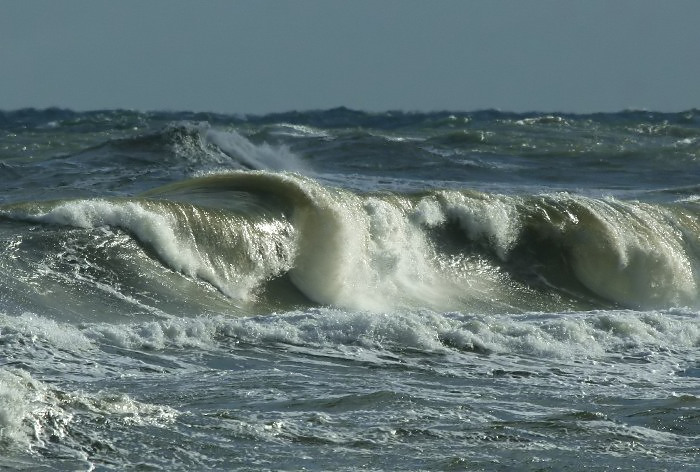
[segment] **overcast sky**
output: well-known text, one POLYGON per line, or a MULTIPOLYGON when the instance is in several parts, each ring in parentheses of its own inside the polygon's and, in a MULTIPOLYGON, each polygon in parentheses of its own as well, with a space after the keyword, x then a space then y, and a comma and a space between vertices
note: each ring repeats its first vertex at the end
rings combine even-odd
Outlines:
POLYGON ((629 108, 674 111, 700 108, 700 0, 488 0, 474 1, 420 0, 298 0, 194 1, 166 0, 63 0, 0 0, 0 109, 58 106, 82 110, 110 108, 207 111, 254 114, 345 106, 369 111, 394 110, 415 111, 497 109, 508 111, 558 111, 571 112, 616 111, 629 108))

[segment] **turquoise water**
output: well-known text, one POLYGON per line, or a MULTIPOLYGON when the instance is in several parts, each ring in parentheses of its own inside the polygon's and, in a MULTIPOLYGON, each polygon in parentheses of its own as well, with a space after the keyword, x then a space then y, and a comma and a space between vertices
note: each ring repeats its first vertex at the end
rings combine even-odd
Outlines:
POLYGON ((492 111, 465 113, 366 113, 345 109, 260 116, 232 116, 194 113, 82 112, 52 109, 0 113, 0 467, 23 470, 301 470, 696 470, 700 435, 698 348, 700 344, 700 118, 696 110, 675 114, 636 111, 588 115, 515 114, 492 111))

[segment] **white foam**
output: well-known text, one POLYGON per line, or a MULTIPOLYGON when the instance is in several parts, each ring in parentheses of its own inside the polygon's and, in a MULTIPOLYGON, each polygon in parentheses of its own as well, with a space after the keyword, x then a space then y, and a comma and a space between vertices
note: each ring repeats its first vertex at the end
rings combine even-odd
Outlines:
POLYGON ((274 146, 264 143, 258 145, 254 144, 239 133, 233 130, 206 129, 202 134, 205 142, 214 144, 225 153, 230 156, 239 159, 248 167, 256 170, 289 171, 302 172, 307 169, 301 159, 286 146, 274 146))
POLYGON ((543 116, 540 116, 524 118, 513 122, 514 124, 522 126, 544 124, 555 124, 567 126, 570 126, 570 123, 564 118, 559 116, 553 115, 547 115, 543 116))
POLYGON ((34 342, 47 342, 52 348, 56 348, 73 351, 89 350, 94 347, 92 343, 79 329, 72 325, 57 322, 53 320, 30 313, 24 313, 20 316, 10 316, 0 313, 0 341, 7 342, 7 337, 11 335, 21 335, 26 340, 30 340, 34 342))
POLYGON ((538 358, 552 358, 576 360, 602 358, 622 352, 668 352, 679 353, 688 352, 700 346, 700 313, 684 310, 660 312, 613 311, 557 314, 479 315, 425 311, 390 312, 349 311, 326 308, 247 318, 212 317, 184 318, 112 326, 100 324, 86 327, 86 335, 95 340, 129 348, 148 349, 182 348, 217 349, 219 345, 230 346, 229 338, 250 344, 283 343, 292 345, 343 349, 354 346, 372 350, 414 349, 447 353, 472 350, 504 354, 516 354, 538 358))
MULTIPOLYGON (((373 272, 377 274, 379 280, 377 284, 388 306, 423 306, 439 308, 447 308, 453 303, 452 298, 453 292, 462 291, 447 277, 442 277, 434 261, 432 250, 422 229, 412 221, 413 209, 407 201, 388 202, 370 197, 363 206, 370 217, 370 245, 369 250, 370 266, 373 272)), ((431 217, 439 219, 439 215, 432 213, 431 217)))
POLYGON ((174 347, 183 348, 190 347, 207 348, 214 343, 221 319, 215 318, 200 317, 195 319, 185 318, 176 318, 165 320, 123 325, 101 324, 89 325, 85 326, 85 335, 97 341, 128 348, 163 349, 167 347, 174 347))
POLYGON ((11 444, 28 445, 32 437, 37 437, 40 432, 39 418, 48 412, 46 406, 42 400, 45 395, 46 387, 33 379, 24 371, 12 369, 0 368, 0 444, 6 442, 11 444))
POLYGON ((439 196, 445 211, 449 218, 458 221, 460 225, 468 237, 473 240, 485 240, 489 241, 496 254, 503 260, 507 259, 507 254, 516 242, 520 232, 520 221, 514 197, 484 194, 453 192, 441 192, 439 196))
POLYGON ((675 142, 673 146, 677 148, 682 147, 694 146, 697 143, 698 139, 694 137, 692 138, 687 138, 681 139, 675 142))
POLYGON ((314 138, 331 139, 331 134, 327 131, 310 126, 290 123, 280 123, 275 126, 273 133, 284 136, 310 138, 314 138))
POLYGON ((93 395, 88 395, 80 393, 72 393, 67 395, 69 402, 65 402, 72 406, 80 406, 91 413, 104 417, 108 417, 113 421, 118 421, 128 425, 162 427, 171 423, 179 416, 179 412, 172 407, 136 401, 128 395, 122 393, 100 392, 93 395))
POLYGON ((300 233, 297 255, 290 276, 295 285, 310 298, 318 303, 356 309, 381 310, 418 305, 442 309, 454 307, 447 281, 440 277, 424 232, 411 216, 414 212, 408 200, 397 198, 390 201, 373 197, 361 197, 350 192, 324 187, 309 179, 287 176, 306 196, 309 205, 298 209, 293 216, 294 225, 300 233))
POLYGON ((447 218, 436 198, 428 197, 420 200, 413 211, 412 216, 415 222, 426 227, 436 227, 444 223, 447 218))
POLYGON ((127 395, 103 392, 94 395, 82 393, 55 392, 46 384, 33 378, 24 370, 0 368, 0 445, 4 442, 12 445, 31 448, 35 445, 42 445, 47 438, 52 437, 62 438, 71 434, 71 430, 76 414, 85 414, 96 415, 130 425, 148 425, 159 426, 170 423, 178 416, 178 412, 170 407, 139 402, 134 400, 127 395))

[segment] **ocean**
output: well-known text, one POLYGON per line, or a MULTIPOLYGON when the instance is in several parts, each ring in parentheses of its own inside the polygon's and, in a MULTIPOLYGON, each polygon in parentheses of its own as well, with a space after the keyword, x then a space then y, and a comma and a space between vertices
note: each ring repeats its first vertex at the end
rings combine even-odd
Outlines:
POLYGON ((339 108, 256 116, 185 112, 26 110, 0 112, 0 468, 8 470, 407 470, 531 471, 700 470, 700 110, 671 113, 633 111, 581 115, 501 112, 370 113, 339 108))

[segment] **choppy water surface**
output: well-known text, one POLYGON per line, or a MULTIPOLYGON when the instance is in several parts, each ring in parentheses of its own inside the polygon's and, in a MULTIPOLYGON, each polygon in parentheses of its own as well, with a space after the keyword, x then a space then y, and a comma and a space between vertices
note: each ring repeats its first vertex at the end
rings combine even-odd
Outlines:
POLYGON ((53 109, 0 112, 0 467, 23 470, 203 470, 697 470, 700 449, 700 116, 696 110, 675 114, 644 112, 586 115, 513 114, 490 111, 467 113, 366 113, 343 109, 251 117, 188 113, 74 112, 53 109))

